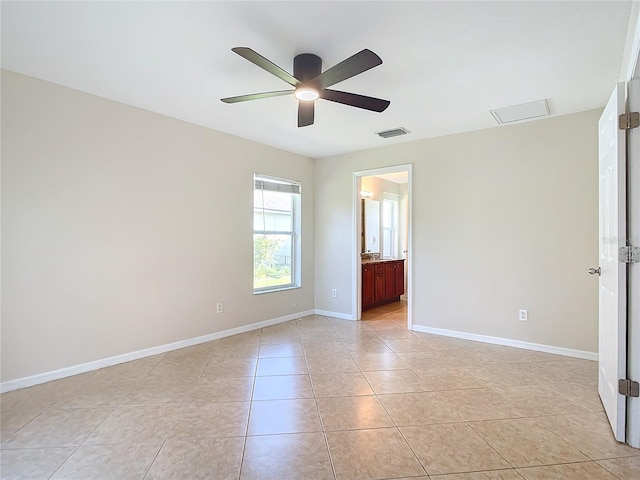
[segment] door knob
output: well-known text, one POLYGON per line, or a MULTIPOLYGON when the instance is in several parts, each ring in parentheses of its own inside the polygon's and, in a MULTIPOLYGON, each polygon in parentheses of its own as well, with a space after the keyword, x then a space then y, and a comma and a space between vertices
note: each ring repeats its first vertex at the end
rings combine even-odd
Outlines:
POLYGON ((596 268, 589 268, 588 273, 591 275, 595 275, 596 273, 599 277, 601 274, 601 270, 599 266, 596 270, 596 268))

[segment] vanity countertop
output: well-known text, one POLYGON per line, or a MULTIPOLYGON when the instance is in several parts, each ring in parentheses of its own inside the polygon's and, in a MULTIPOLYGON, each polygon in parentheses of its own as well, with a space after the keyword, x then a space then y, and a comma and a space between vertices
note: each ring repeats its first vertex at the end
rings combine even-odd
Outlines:
POLYGON ((382 263, 399 261, 403 261, 406 259, 402 258, 381 258, 377 259, 361 259, 361 264, 364 265, 369 264, 382 263))

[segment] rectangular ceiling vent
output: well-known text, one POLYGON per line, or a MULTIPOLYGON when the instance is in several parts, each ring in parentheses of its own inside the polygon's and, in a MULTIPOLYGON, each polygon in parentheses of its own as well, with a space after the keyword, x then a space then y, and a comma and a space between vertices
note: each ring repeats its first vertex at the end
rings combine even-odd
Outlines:
POLYGON ((550 111, 547 99, 517 105, 505 107, 494 110, 490 110, 491 114, 499 124, 509 123, 547 116, 550 114, 550 111))
POLYGON ((397 136, 404 135, 411 132, 409 132, 406 128, 401 127, 385 131, 377 132, 376 133, 376 134, 383 138, 389 138, 397 136))

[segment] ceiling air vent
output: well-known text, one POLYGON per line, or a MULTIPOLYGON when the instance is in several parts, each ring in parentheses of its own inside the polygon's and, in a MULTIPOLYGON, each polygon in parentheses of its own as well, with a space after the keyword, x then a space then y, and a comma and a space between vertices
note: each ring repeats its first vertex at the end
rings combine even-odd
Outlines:
POLYGON ((547 99, 506 107, 494 110, 490 110, 490 113, 499 124, 521 121, 550 115, 550 111, 547 99))
POLYGON ((393 129, 385 131, 377 132, 376 133, 376 134, 383 138, 389 138, 397 136, 404 135, 408 133, 411 133, 406 129, 402 127, 393 129))

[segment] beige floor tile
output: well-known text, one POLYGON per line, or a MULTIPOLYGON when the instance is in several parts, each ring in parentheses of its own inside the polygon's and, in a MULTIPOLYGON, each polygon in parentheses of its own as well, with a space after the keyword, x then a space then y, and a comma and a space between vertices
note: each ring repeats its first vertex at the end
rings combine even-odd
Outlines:
POLYGON ((362 373, 329 373, 327 374, 311 374, 311 379, 316 397, 331 397, 346 396, 369 395, 374 395, 373 391, 365 379, 362 373))
POLYGON ((56 401, 56 395, 52 393, 53 388, 47 384, 11 391, 1 395, 1 409, 2 413, 9 411, 26 411, 38 413, 52 406, 56 401))
POLYGON ((518 469, 518 472, 528 480, 616 480, 617 477, 593 462, 575 463, 560 465, 544 466, 518 469))
POLYGON ((2 444, 3 448, 24 448, 76 446, 82 444, 107 417, 113 410, 108 408, 98 409, 50 409, 44 412, 31 422, 8 439, 2 444))
POLYGON ((584 455, 553 433, 537 424, 535 419, 524 418, 520 419, 494 420, 471 423, 471 426, 515 468, 584 461, 588 460, 584 455))
POLYGON ((460 367, 499 364, 495 357, 488 353, 480 351, 474 350, 457 349, 455 350, 440 351, 437 353, 456 366, 460 367))
POLYGON ((252 399, 255 401, 262 400, 289 399, 298 398, 311 398, 314 396, 310 380, 308 375, 283 375, 277 376, 256 377, 254 390, 252 399))
POLYGON ((187 402, 200 405, 211 403, 224 402, 237 402, 250 401, 253 389, 254 377, 234 377, 230 378, 210 377, 203 377, 193 389, 187 402))
POLYGON ((299 328, 298 332, 302 346, 309 346, 325 344, 329 345, 340 344, 341 340, 336 331, 331 328, 324 330, 309 329, 299 328))
POLYGON ((312 374, 335 373, 359 372, 359 368, 353 360, 351 356, 347 355, 337 355, 333 356, 321 356, 307 357, 306 360, 309 371, 312 374))
POLYGON ((23 411, 19 410, 17 411, 10 411, 2 412, 0 420, 0 430, 1 434, 0 439, 0 443, 10 437, 33 420, 39 415, 40 411, 23 411))
POLYGON ((367 340, 363 341, 359 340, 355 341, 344 341, 344 344, 348 351, 353 354, 379 354, 392 353, 390 348, 381 340, 377 339, 378 340, 367 340))
POLYGON ((576 375, 556 362, 541 362, 539 363, 527 363, 511 364, 511 367, 523 373, 533 376, 539 383, 576 383, 576 375))
POLYGON ((504 470, 495 470, 489 471, 468 473, 439 475, 431 476, 431 480, 523 480, 523 478, 515 469, 508 469, 504 470))
POLYGON ((561 394, 569 400, 579 405, 588 411, 595 413, 596 412, 603 412, 603 406, 598 393, 597 384, 573 383, 551 383, 546 385, 552 390, 561 394))
POLYGON ((392 351, 396 353, 423 352, 428 352, 432 350, 428 343, 421 339, 413 337, 415 338, 393 339, 388 339, 384 341, 392 351))
POLYGON ((256 376, 287 375, 305 375, 309 373, 306 362, 304 357, 283 357, 279 358, 261 358, 258 360, 256 376))
POLYGON ((246 432, 250 402, 223 402, 203 405, 185 405, 176 420, 171 430, 170 437, 211 438, 238 436, 244 436, 246 432))
POLYGON ((466 367, 463 369, 486 385, 492 387, 507 387, 525 385, 531 385, 536 383, 532 377, 521 372, 513 368, 509 365, 479 365, 466 367))
POLYGON ((189 362, 182 363, 177 360, 169 362, 160 362, 149 374, 145 379, 159 379, 174 380, 184 382, 194 382, 198 380, 207 364, 206 358, 195 363, 189 362))
POLYGON ((406 326, 401 326, 403 327, 398 327, 384 330, 380 330, 376 333, 378 337, 384 341, 387 340, 395 340, 408 339, 419 338, 411 331, 407 330, 406 326))
POLYGON ((161 355, 158 355, 116 365, 98 370, 90 378, 90 382, 101 382, 106 383, 126 381, 139 381, 145 378, 160 361, 164 357, 161 355))
POLYGON ((84 383, 80 386, 60 392, 57 398, 54 408, 86 408, 115 407, 120 404, 139 382, 130 380, 117 383, 102 383, 90 381, 84 383))
POLYGON ((206 438, 191 439, 185 438, 173 438, 167 439, 144 480, 204 480, 217 479, 224 480, 238 479, 242 458, 243 439, 238 437, 218 438, 214 439, 206 438))
POLYGON ((435 391, 470 389, 484 388, 486 386, 460 367, 431 367, 427 368, 419 367, 412 367, 415 372, 435 391))
POLYGON ((258 360, 254 358, 234 358, 212 357, 202 372, 202 377, 215 377, 219 378, 228 377, 254 376, 256 372, 256 368, 258 360))
POLYGON ((526 386, 517 386, 500 388, 494 387, 493 390, 513 404, 526 416, 563 415, 561 414, 584 413, 588 413, 583 408, 567 399, 567 398, 543 385, 528 385, 526 386))
POLYGON ((328 432, 327 437, 328 444, 336 475, 338 480, 395 478, 405 476, 418 476, 426 473, 403 438, 396 428, 383 428, 380 429, 328 432))
POLYGON ((322 432, 322 427, 315 399, 311 398, 303 398, 299 399, 255 401, 251 403, 251 413, 249 419, 248 435, 261 435, 314 432, 322 432))
POLYGON ((302 345, 298 340, 297 342, 278 344, 262 344, 259 351, 259 358, 267 358, 290 357, 302 357, 304 354, 302 349, 302 345))
POLYGON ((234 335, 220 339, 218 345, 222 346, 233 345, 259 345, 261 341, 261 330, 255 330, 239 334, 234 335))
POLYGON ((589 457, 594 460, 640 455, 640 450, 632 448, 616 441, 612 433, 609 423, 604 414, 598 413, 586 413, 575 415, 566 415, 550 417, 542 417, 537 419, 538 424, 551 431, 589 457))
POLYGON ((66 448, 33 448, 13 450, 0 450, 0 472, 1 478, 8 480, 47 480, 71 455, 74 451, 76 447, 68 447, 66 448))
POLYGON ((576 378, 576 381, 592 382, 597 383, 598 377, 598 362, 596 361, 559 356, 557 363, 560 367, 574 374, 576 378))
POLYGON ((327 330, 332 328, 330 322, 326 316, 318 315, 310 315, 305 317, 301 318, 296 321, 299 330, 304 328, 309 329, 327 330))
POLYGON ((362 371, 392 370, 407 369, 407 365, 395 354, 389 351, 389 353, 377 354, 362 353, 352 354, 354 361, 362 371))
POLYGON ((73 454, 51 478, 51 480, 78 480, 82 479, 101 480, 126 479, 130 480, 143 479, 149 467, 153 461, 159 449, 157 445, 135 444, 131 445, 99 445, 81 446, 73 454))
POLYGON ((355 397, 335 397, 317 398, 318 406, 325 431, 364 429, 387 427, 394 427, 393 422, 376 396, 357 396, 355 397))
POLYGON ((226 358, 258 358, 260 347, 260 343, 254 344, 240 344, 232 345, 234 344, 219 345, 211 350, 211 357, 226 358))
POLYGON ((439 392, 440 397, 444 400, 464 419, 468 421, 523 417, 523 413, 512 404, 490 389, 474 389, 458 391, 454 390, 443 391, 439 392))
POLYGON ((422 334, 418 337, 423 340, 431 349, 439 351, 455 350, 458 349, 463 348, 468 345, 469 342, 465 340, 442 336, 432 335, 424 337, 427 334, 422 334))
MULTIPOLYGON (((444 368, 442 367, 457 368, 452 363, 446 360, 446 358, 427 352, 401 352, 396 355, 407 365, 413 369, 418 369, 428 371, 431 369, 444 368)), ((461 368, 459 371, 464 372, 461 368)))
POLYGON ((400 427, 402 433, 429 475, 501 469, 511 467, 485 440, 466 424, 462 423, 452 423, 439 425, 400 427))
POLYGON ((598 461, 597 463, 622 480, 638 480, 640 469, 640 456, 633 456, 635 457, 630 457, 615 459, 598 461))
POLYGON ((141 384, 134 388, 125 398, 122 403, 124 405, 181 405, 187 400, 194 385, 193 383, 183 383, 154 377, 154 378, 144 380, 141 384))
POLYGON ((292 343, 300 343, 300 337, 297 330, 297 326, 292 328, 287 328, 286 330, 276 331, 265 333, 263 328, 263 333, 261 337, 261 345, 277 344, 292 343))
POLYGON ((247 437, 240 479, 247 480, 284 479, 311 479, 315 480, 334 479, 326 443, 323 434, 319 433, 304 433, 280 435, 253 436, 247 437))
POLYGON ((181 408, 174 406, 164 406, 152 405, 150 406, 121 406, 115 409, 111 415, 102 423, 86 441, 85 445, 124 443, 147 443, 155 445, 159 445, 168 433, 181 408))
POLYGON ((410 370, 391 370, 387 371, 375 371, 363 372, 363 374, 373 389, 376 394, 407 393, 414 392, 431 391, 431 388, 416 374, 410 370))
POLYGON ((325 343, 327 344, 317 343, 303 344, 303 349, 306 356, 324 356, 331 355, 329 356, 342 355, 348 355, 349 353, 345 346, 340 341, 335 343, 325 343))
POLYGON ((391 417, 398 426, 423 425, 428 425, 442 423, 446 423, 463 422, 463 419, 436 394, 431 392, 425 392, 421 393, 411 393, 380 395, 378 397, 391 417))
POLYGON ((373 331, 362 329, 353 329, 335 328, 336 333, 343 342, 370 341, 378 341, 382 338, 373 331))

